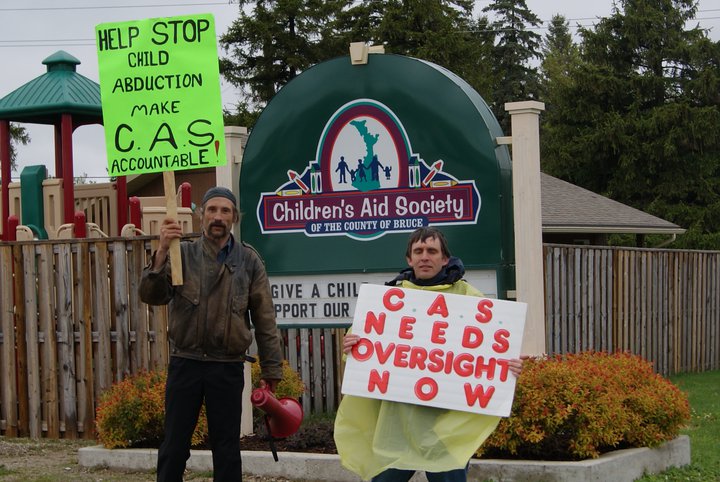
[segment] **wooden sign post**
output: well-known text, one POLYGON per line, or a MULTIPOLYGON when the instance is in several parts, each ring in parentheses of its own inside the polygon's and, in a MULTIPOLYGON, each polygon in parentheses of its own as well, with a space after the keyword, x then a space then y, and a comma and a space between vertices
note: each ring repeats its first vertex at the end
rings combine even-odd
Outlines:
MULTIPOLYGON (((192 15, 103 24, 96 26, 96 36, 103 117, 108 158, 108 172, 111 177, 163 171, 167 216, 177 220, 177 207, 174 171, 218 166, 226 163, 218 58, 214 18, 209 14, 192 15)), ((171 243, 170 256, 173 285, 183 284, 179 240, 171 243)))
MULTIPOLYGON (((175 180, 174 171, 163 171, 164 190, 166 201, 166 212, 168 217, 177 220, 177 200, 175 190, 175 180)), ((171 272, 172 286, 183 285, 182 264, 180 246, 180 239, 175 239, 171 241, 169 255, 172 269, 171 272)))

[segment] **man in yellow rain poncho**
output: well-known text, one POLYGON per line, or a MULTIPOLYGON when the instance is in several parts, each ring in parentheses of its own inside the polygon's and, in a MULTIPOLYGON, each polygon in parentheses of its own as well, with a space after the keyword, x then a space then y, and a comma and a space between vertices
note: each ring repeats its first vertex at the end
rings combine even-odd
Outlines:
MULTIPOLYGON (((366 480, 377 482, 406 482, 419 470, 425 471, 429 482, 466 482, 469 460, 477 449, 496 427, 501 417, 348 395, 343 398, 336 417, 334 435, 337 448, 343 465, 366 480)), ((441 231, 431 227, 422 227, 410 234, 406 255, 409 266, 388 284, 409 288, 481 297, 482 293, 463 280, 464 268, 460 259, 451 256, 446 240, 441 231)), ((358 334, 349 334, 344 337, 344 351, 347 355, 360 338, 358 334)), ((522 360, 514 359, 509 362, 510 371, 518 376, 522 367, 522 360)))

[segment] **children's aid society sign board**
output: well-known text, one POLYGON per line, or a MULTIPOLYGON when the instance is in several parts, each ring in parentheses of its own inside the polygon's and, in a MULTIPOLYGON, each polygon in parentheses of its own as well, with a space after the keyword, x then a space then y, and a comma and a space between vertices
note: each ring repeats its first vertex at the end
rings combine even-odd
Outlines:
POLYGON ((101 24, 96 27, 96 36, 103 115, 110 176, 210 167, 226 163, 218 58, 214 19, 211 14, 195 15, 101 24))
POLYGON ((348 356, 342 387, 344 394, 500 416, 510 416, 516 378, 509 370, 509 360, 520 356, 527 304, 493 299, 403 288, 364 284, 360 289, 351 331, 361 337, 348 356))

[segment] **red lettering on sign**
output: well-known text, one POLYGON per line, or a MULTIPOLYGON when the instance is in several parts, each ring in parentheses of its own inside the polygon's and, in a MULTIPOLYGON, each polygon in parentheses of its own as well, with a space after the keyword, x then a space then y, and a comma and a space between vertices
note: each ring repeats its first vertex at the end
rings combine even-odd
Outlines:
POLYGON ((444 295, 439 294, 428 309, 426 313, 430 316, 435 315, 439 315, 444 318, 447 318, 449 314, 446 302, 444 295))
POLYGON ((454 357, 455 353, 451 351, 446 352, 444 371, 446 374, 450 374, 452 370, 454 357))
POLYGON ((476 361, 475 374, 475 378, 481 378, 483 373, 486 372, 486 378, 491 381, 494 377, 497 360, 494 358, 490 358, 486 364, 483 357, 479 356, 476 361))
POLYGON ((398 334, 398 337, 404 339, 412 339, 413 335, 412 331, 413 329, 413 325, 416 321, 416 318, 408 316, 403 316, 400 321, 400 326, 398 334))
POLYGON ((423 377, 416 382, 415 387, 415 394, 418 399, 424 401, 428 401, 434 399, 438 392, 438 386, 436 381, 431 378, 427 377, 423 377))
POLYGON ((378 341, 374 344, 377 355, 378 360, 380 364, 384 364, 388 360, 392 354, 395 348, 395 343, 389 343, 386 349, 384 350, 381 342, 378 341))
POLYGON ((425 369, 425 362, 427 358, 428 354, 426 349, 422 347, 414 346, 411 351, 408 363, 408 367, 412 369, 417 368, 423 370, 425 369))
POLYGON ((365 323, 364 328, 364 332, 368 334, 373 330, 377 333, 383 335, 386 318, 386 314, 382 311, 377 317, 372 311, 368 311, 366 315, 365 323))
POLYGON ((463 347, 468 348, 477 348, 482 344, 483 340, 483 333, 478 327, 474 326, 466 326, 464 329, 461 343, 463 347))
POLYGON ((497 342, 492 345, 493 350, 497 353, 502 353, 506 352, 509 348, 509 343, 508 339, 510 335, 509 331, 505 329, 500 329, 495 332, 493 338, 497 342))
POLYGON ((481 408, 486 408, 495 390, 494 386, 488 387, 486 391, 482 385, 477 385, 473 388, 468 382, 464 386, 467 405, 472 406, 478 403, 481 408))
POLYGON ((443 357, 444 353, 443 350, 438 349, 434 349, 429 352, 428 356, 429 362, 427 369, 432 372, 437 373, 442 371, 443 367, 443 357))
POLYGON ((365 361, 371 358, 373 354, 373 346, 371 341, 366 338, 362 338, 351 348, 351 353, 354 358, 359 361, 365 361))
POLYGON ((478 312, 475 316, 476 320, 481 323, 485 323, 489 322, 492 318, 492 312, 493 302, 489 299, 483 299, 478 302, 477 308, 478 312))
POLYGON ((385 292, 383 299, 383 306, 390 311, 397 311, 403 308, 404 304, 402 301, 393 302, 393 298, 397 298, 400 300, 404 299, 405 294, 402 289, 398 288, 392 288, 385 292))
POLYGON ((506 381, 508 377, 509 371, 509 361, 504 359, 497 359, 497 363, 501 368, 500 377, 499 377, 502 382, 506 381))
POLYGON ((381 376, 376 369, 372 369, 369 376, 368 387, 368 391, 371 392, 375 391, 376 387, 381 393, 386 393, 389 381, 389 377, 390 375, 389 371, 383 371, 381 376))
POLYGON ((446 328, 450 325, 446 322, 442 321, 437 321, 433 323, 431 335, 431 341, 436 344, 443 344, 446 342, 445 335, 446 328))
POLYGON ((393 363, 395 367, 402 368, 407 368, 408 364, 407 358, 411 348, 409 345, 400 344, 396 347, 394 360, 393 363))
POLYGON ((465 377, 471 376, 473 373, 473 362, 474 356, 468 353, 461 353, 455 358, 453 366, 454 370, 458 376, 465 377))

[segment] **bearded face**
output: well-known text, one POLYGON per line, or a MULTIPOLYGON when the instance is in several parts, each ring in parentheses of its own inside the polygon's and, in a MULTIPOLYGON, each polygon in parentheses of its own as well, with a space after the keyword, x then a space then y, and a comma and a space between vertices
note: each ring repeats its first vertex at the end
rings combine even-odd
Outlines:
POLYGON ((202 216, 202 224, 203 232, 206 237, 220 244, 224 244, 230 236, 233 224, 237 221, 237 212, 235 207, 231 201, 223 197, 216 197, 208 200, 203 207, 202 216))

